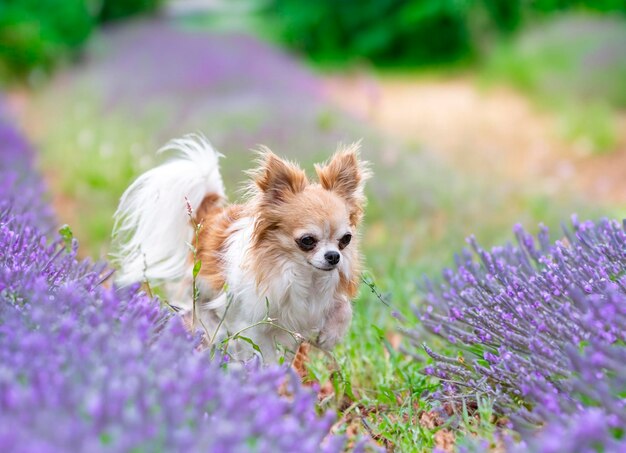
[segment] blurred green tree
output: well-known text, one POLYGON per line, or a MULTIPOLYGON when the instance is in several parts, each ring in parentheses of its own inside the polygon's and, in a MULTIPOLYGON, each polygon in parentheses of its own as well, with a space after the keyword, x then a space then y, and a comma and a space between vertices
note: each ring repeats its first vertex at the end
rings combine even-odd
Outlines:
POLYGON ((82 48, 94 29, 100 22, 128 17, 139 13, 155 11, 165 0, 0 0, 0 77, 5 81, 14 81, 33 82, 33 76, 49 74, 58 61, 72 57, 82 48))
POLYGON ((313 2, 306 0, 269 0, 265 10, 268 15, 276 20, 279 39, 291 47, 308 55, 314 60, 321 62, 340 63, 363 59, 382 65, 415 65, 448 62, 470 57, 478 52, 485 40, 495 35, 513 32, 529 21, 551 14, 573 9, 606 12, 626 12, 626 1, 622 0, 380 0, 317 0, 313 2))
POLYGON ((100 21, 108 21, 121 19, 141 13, 147 13, 156 11, 166 0, 104 0, 102 6, 99 16, 100 21))
POLYGON ((90 34, 95 22, 94 6, 83 0, 4 0, 0 6, 0 71, 5 78, 24 78, 33 70, 49 71, 56 60, 83 45, 90 34))

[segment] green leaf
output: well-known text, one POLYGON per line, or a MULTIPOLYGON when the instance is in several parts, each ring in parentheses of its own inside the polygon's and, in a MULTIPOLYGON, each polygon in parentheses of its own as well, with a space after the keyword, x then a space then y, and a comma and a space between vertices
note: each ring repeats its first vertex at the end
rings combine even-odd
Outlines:
POLYGON ((265 300, 266 312, 266 318, 269 318, 270 310, 269 300, 266 296, 265 300))
POLYGON ((254 350, 258 352, 261 356, 263 355, 261 351, 259 346, 252 340, 248 337, 242 336, 243 335, 239 335, 234 338, 235 339, 240 339, 251 345, 254 350))
POLYGON ((201 261, 199 260, 195 262, 193 269, 193 278, 196 278, 198 275, 201 268, 201 261))
POLYGON ((109 433, 104 432, 100 434, 100 440, 101 444, 106 446, 107 445, 111 444, 112 440, 112 435, 109 433))
POLYGON ((331 376, 331 380, 333 387, 333 388, 335 395, 341 395, 343 394, 342 389, 342 381, 341 377, 340 372, 336 372, 338 373, 333 373, 331 376))
POLYGON ((382 329, 377 326, 373 324, 370 324, 370 326, 374 331, 377 335, 379 340, 384 340, 385 338, 385 333, 382 329))
POLYGON ((65 224, 64 224, 58 231, 60 235, 63 240, 66 251, 71 251, 72 244, 73 238, 73 233, 69 225, 65 224))
POLYGON ((345 394, 349 396, 353 401, 357 401, 358 399, 354 393, 353 392, 351 379, 347 379, 342 375, 344 386, 344 390, 345 394))

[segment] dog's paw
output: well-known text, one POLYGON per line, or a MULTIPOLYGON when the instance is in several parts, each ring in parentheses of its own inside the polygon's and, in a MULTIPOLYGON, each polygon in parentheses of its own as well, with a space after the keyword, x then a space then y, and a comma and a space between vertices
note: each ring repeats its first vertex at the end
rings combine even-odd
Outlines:
POLYGON ((316 340, 316 345, 320 348, 326 350, 330 350, 334 348, 343 338, 347 330, 347 329, 340 330, 336 329, 330 329, 321 331, 316 340))
POLYGON ((325 323, 318 336, 316 342, 317 346, 325 350, 329 350, 335 347, 345 336, 349 328, 352 316, 352 310, 350 302, 346 300, 342 300, 337 302, 333 309, 328 315, 325 321, 325 323))

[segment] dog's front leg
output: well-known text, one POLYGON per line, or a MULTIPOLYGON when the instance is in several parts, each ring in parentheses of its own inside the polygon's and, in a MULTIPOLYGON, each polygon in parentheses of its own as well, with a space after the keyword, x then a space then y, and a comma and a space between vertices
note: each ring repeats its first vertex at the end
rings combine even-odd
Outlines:
POLYGON ((352 309, 351 302, 344 296, 337 296, 333 304, 326 314, 323 326, 317 338, 317 345, 323 349, 330 350, 340 342, 348 331, 352 317, 352 309))

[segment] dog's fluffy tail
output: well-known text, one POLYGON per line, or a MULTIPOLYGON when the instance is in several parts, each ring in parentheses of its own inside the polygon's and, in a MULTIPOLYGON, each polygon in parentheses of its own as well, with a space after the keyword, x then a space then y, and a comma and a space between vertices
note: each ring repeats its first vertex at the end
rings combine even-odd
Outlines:
POLYGON ((224 189, 218 162, 220 156, 203 136, 193 134, 172 141, 157 152, 172 152, 172 157, 163 164, 144 173, 135 180, 122 196, 117 210, 114 215, 115 223, 113 233, 113 257, 120 268, 116 281, 123 286, 138 281, 169 281, 181 278, 190 266, 190 245, 193 240, 194 230, 188 213, 187 199, 194 213, 207 195, 214 194, 224 198, 224 189))

